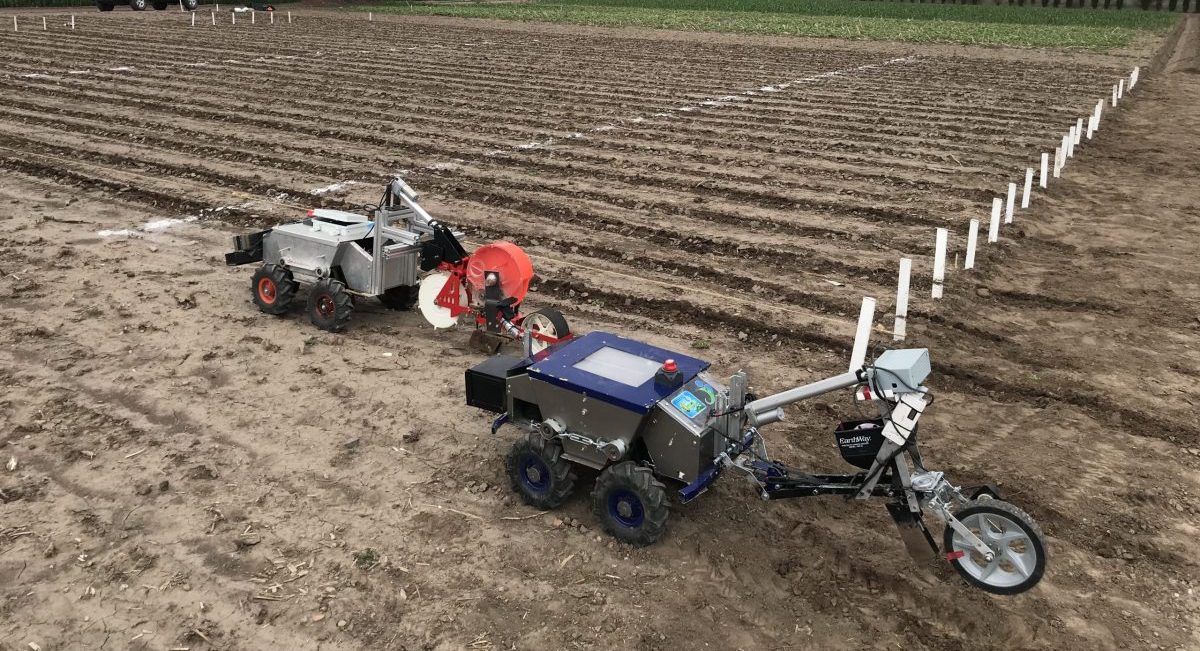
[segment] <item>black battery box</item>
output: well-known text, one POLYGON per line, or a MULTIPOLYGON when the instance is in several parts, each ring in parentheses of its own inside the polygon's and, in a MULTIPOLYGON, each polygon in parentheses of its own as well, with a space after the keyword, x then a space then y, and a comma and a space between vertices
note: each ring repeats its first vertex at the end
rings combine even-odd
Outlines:
POLYGON ((507 393, 506 382, 507 378, 522 373, 529 365, 531 360, 502 355, 496 355, 467 370, 465 374, 466 401, 468 405, 497 413, 505 413, 507 409, 507 393))

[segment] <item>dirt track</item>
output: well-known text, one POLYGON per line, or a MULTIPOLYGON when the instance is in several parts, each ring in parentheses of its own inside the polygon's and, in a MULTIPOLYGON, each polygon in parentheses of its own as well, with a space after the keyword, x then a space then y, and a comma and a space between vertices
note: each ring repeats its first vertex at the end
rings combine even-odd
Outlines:
MULTIPOLYGON (((1150 59, 1149 50, 1087 60, 1068 54, 752 39, 421 20, 379 21, 301 13, 296 24, 188 27, 184 14, 87 16, 79 31, 0 33, 0 320, 0 434, 19 469, 0 473, 0 648, 94 648, 681 648, 1197 648, 1196 533, 1200 431, 1195 422, 1200 301, 1197 163, 1197 35, 1184 35, 1174 67, 1145 79, 1054 186, 980 257, 978 274, 950 273, 944 305, 916 301, 911 341, 933 348, 938 403, 925 424, 928 461, 967 484, 996 479, 1050 534, 1052 565, 1042 586, 1022 598, 996 599, 973 592, 942 566, 919 567, 906 557, 883 508, 828 501, 764 504, 732 480, 674 514, 668 538, 652 549, 623 549, 595 532, 583 492, 560 513, 538 516, 509 496, 499 461, 513 432, 490 438, 485 416, 461 405, 466 332, 431 332, 417 316, 364 307, 343 336, 320 334, 300 319, 258 315, 247 300, 248 271, 221 265, 230 232, 292 219, 309 203, 352 209, 374 199, 387 175, 402 170, 434 214, 471 232, 472 239, 513 238, 533 253, 541 277, 530 303, 561 307, 579 329, 610 328, 681 348, 699 340, 723 374, 744 368, 762 391, 813 379, 843 367, 859 297, 874 294, 889 313, 897 258, 916 255, 916 292, 926 295, 934 226, 951 227, 953 259, 973 218, 1120 75, 1150 59), (370 547, 382 556, 370 569, 357 568, 353 554, 370 547), (158 231, 138 228, 161 218, 195 219, 158 231), (347 181, 345 189, 314 196, 312 190, 347 181)), ((854 408, 844 400, 799 408, 770 433, 774 452, 789 461, 837 469, 829 428, 854 408)))

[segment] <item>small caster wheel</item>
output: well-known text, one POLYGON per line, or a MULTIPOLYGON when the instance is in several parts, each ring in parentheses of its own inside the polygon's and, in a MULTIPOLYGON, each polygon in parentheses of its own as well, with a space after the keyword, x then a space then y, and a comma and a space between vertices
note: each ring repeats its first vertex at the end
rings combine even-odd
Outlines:
POLYGON ((535 432, 515 442, 506 458, 506 468, 514 489, 526 503, 543 510, 549 510, 561 506, 574 490, 576 478, 571 462, 562 457, 563 449, 559 440, 548 440, 535 432))
POLYGON ((644 546, 656 542, 663 534, 670 514, 665 486, 656 479, 650 469, 629 460, 607 467, 597 478, 593 494, 593 513, 607 532, 623 542, 638 546, 644 546))
POLYGON ((262 312, 274 315, 280 315, 286 313, 296 293, 298 285, 294 280, 291 272, 286 269, 273 264, 267 264, 260 267, 252 277, 251 290, 253 301, 262 312))
POLYGON ((970 502, 955 514, 956 518, 993 550, 994 558, 990 561, 969 545, 963 537, 949 526, 945 528, 943 546, 954 569, 970 584, 987 592, 1005 595, 1017 594, 1029 590, 1039 582, 1044 574, 1047 555, 1042 531, 1033 519, 1023 511, 1009 503, 991 497, 970 502))
POLYGON ((353 311, 353 304, 351 296, 342 282, 326 278, 319 281, 313 285, 308 296, 307 309, 311 322, 317 327, 326 331, 335 332, 342 330, 350 318, 353 311))
MULTIPOLYGON (((526 329, 559 339, 570 336, 570 328, 563 314, 558 310, 551 308, 542 308, 524 316, 521 325, 526 329)), ((534 338, 531 343, 532 352, 537 353, 547 348, 551 344, 534 338)))

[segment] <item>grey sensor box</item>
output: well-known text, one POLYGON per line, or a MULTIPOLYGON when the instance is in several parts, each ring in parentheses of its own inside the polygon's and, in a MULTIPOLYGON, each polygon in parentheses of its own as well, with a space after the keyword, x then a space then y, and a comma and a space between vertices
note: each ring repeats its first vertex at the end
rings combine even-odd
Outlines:
POLYGON ((890 389, 900 392, 909 392, 917 390, 930 373, 931 369, 928 349, 920 348, 918 349, 899 349, 887 350, 875 360, 874 365, 877 371, 875 381, 881 389, 890 389))

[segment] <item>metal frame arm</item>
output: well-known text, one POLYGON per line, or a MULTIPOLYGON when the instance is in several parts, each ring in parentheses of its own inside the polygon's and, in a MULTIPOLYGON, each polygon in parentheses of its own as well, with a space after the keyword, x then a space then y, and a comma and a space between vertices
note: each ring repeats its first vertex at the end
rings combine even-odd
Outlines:
POLYGON ((756 400, 746 404, 745 411, 756 416, 765 414, 782 407, 796 402, 857 385, 862 382, 861 371, 854 370, 762 398, 756 400))

